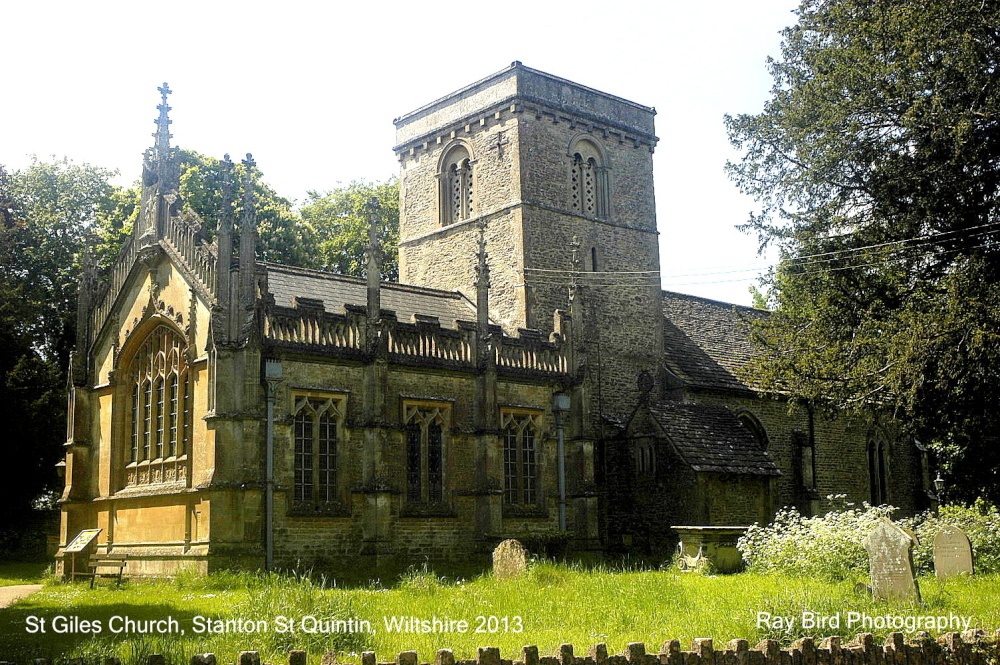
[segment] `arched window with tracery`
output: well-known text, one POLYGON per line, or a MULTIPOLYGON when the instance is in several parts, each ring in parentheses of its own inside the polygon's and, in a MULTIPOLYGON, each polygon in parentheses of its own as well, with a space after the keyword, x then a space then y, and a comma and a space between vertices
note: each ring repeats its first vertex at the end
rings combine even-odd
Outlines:
POLYGON ((129 444, 125 480, 127 486, 179 481, 186 477, 184 462, 190 445, 192 430, 190 415, 193 402, 192 374, 187 365, 187 346, 185 338, 170 326, 160 324, 139 345, 129 366, 129 378, 131 386, 129 393, 129 444))
POLYGON ((406 498, 409 503, 422 503, 439 504, 445 501, 445 431, 450 415, 450 405, 420 404, 406 403, 404 407, 404 427, 406 458, 406 498))
POLYGON ((339 433, 344 417, 344 396, 314 394, 293 395, 293 509, 309 512, 329 510, 331 505, 340 503, 338 476, 338 441, 342 438, 339 433))
POLYGON ((539 482, 539 420, 542 414, 536 413, 512 412, 501 412, 501 422, 504 451, 504 503, 510 505, 536 505, 540 503, 539 482))
POLYGON ((608 174, 602 153, 597 144, 588 139, 581 139, 574 142, 570 149, 570 201, 572 210, 583 215, 605 219, 609 216, 608 174))
POLYGON ((473 159, 467 147, 462 144, 457 144, 447 150, 441 163, 439 175, 441 191, 441 225, 450 225, 471 218, 475 213, 473 159))

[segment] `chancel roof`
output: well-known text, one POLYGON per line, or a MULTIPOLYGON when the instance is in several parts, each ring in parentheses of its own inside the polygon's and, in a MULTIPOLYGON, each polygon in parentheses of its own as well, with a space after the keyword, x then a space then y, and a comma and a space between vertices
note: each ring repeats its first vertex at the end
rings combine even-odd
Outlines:
POLYGON ((753 435, 727 407, 683 402, 663 401, 649 406, 649 412, 666 434, 683 460, 696 471, 703 472, 761 475, 782 475, 766 451, 759 447, 753 435))
MULTIPOLYGON (((367 302, 367 284, 365 279, 276 264, 266 264, 268 289, 275 299, 275 304, 292 308, 296 297, 322 300, 325 311, 332 313, 343 313, 345 304, 364 306, 367 302)), ((451 327, 455 321, 476 321, 476 305, 460 293, 393 283, 382 282, 380 295, 381 309, 394 311, 398 320, 409 322, 414 316, 437 317, 442 326, 451 327)))
POLYGON ((663 297, 665 363, 668 368, 689 386, 714 389, 746 391, 752 387, 739 378, 738 371, 750 359, 751 349, 749 323, 767 315, 766 311, 664 290, 663 297))

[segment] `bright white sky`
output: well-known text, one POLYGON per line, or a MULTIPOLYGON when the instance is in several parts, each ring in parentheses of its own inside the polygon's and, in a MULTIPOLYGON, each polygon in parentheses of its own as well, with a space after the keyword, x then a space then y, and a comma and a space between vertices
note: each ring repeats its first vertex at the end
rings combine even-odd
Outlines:
POLYGON ((213 156, 253 154, 264 177, 282 195, 301 201, 308 190, 324 190, 355 179, 382 180, 397 172, 392 119, 504 67, 515 61, 657 109, 656 126, 660 140, 654 161, 663 286, 668 289, 749 305, 748 287, 768 262, 757 255, 757 240, 734 229, 755 206, 724 176, 724 163, 735 155, 724 134, 723 113, 760 112, 771 85, 764 59, 779 52, 779 30, 794 21, 795 0, 718 0, 714 2, 465 2, 268 2, 246 1, 56 2, 8 2, 3 10, 5 67, 0 96, 0 162, 10 169, 24 168, 33 153, 45 158, 54 155, 119 170, 121 185, 139 179, 142 151, 151 144, 161 83, 170 82, 174 144, 213 156))

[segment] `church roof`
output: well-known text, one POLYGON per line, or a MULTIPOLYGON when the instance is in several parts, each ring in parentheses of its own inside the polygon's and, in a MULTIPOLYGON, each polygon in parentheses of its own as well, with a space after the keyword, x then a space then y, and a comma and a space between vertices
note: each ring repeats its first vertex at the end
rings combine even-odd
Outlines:
MULTIPOLYGON (((343 313, 345 304, 364 306, 367 302, 367 284, 365 279, 277 264, 265 264, 267 269, 267 286, 277 305, 292 307, 296 296, 322 300, 325 311, 332 313, 343 313)), ((476 311, 474 303, 458 292, 384 282, 381 285, 381 309, 394 311, 398 320, 410 322, 415 315, 437 317, 442 326, 451 327, 457 320, 476 321, 476 311)))
POLYGON ((727 407, 681 402, 664 401, 649 405, 650 413, 667 435, 681 458, 696 471, 703 472, 763 475, 782 475, 766 451, 760 448, 751 433, 727 407))
POLYGON ((767 315, 767 311, 664 290, 663 297, 665 362, 668 368, 689 386, 712 389, 746 391, 752 388, 738 377, 738 371, 749 360, 751 353, 749 322, 767 315))

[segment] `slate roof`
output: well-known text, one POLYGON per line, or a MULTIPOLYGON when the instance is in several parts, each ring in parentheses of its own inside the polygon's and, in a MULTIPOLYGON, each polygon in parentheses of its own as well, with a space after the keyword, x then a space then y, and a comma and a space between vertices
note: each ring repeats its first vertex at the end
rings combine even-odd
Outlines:
POLYGON ((707 472, 777 476, 781 474, 767 452, 759 447, 751 433, 727 407, 681 402, 664 401, 649 406, 649 412, 664 430, 681 458, 696 471, 707 472))
POLYGON ((768 315, 766 311, 664 290, 663 298, 665 362, 668 368, 690 386, 715 389, 746 391, 751 387, 738 378, 737 371, 749 360, 751 349, 748 322, 768 315))
MULTIPOLYGON (((298 296, 323 300, 325 312, 343 313, 343 305, 348 304, 364 306, 367 302, 367 284, 365 279, 276 264, 266 264, 268 290, 273 294, 276 304, 288 307, 294 306, 293 299, 298 296)), ((381 286, 381 309, 395 311, 398 321, 410 322, 414 314, 438 317, 442 326, 452 327, 456 320, 476 322, 476 305, 460 293, 393 283, 383 282, 381 286)))

